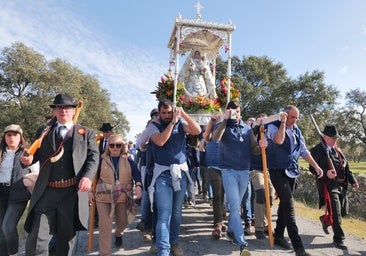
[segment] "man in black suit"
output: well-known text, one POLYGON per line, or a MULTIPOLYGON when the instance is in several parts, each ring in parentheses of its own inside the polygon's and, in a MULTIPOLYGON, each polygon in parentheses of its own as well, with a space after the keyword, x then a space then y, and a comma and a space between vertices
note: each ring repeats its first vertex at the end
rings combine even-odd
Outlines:
MULTIPOLYGON (((328 210, 327 215, 320 216, 322 227, 325 233, 329 234, 328 228, 331 224, 334 233, 333 238, 334 247, 344 250, 348 249, 344 243, 345 235, 341 226, 341 220, 348 212, 348 201, 347 192, 348 184, 351 184, 358 191, 359 185, 352 172, 349 168, 348 160, 337 146, 337 142, 340 137, 338 131, 334 125, 326 125, 322 133, 324 144, 322 143, 317 144, 310 152, 313 158, 324 171, 326 175, 316 181, 319 195, 319 208, 325 205, 328 210), (333 165, 334 166, 329 166, 328 161, 328 155, 333 165), (327 219, 331 216, 331 220, 327 219)), ((310 172, 315 173, 314 167, 310 166, 310 172)))
POLYGON ((113 125, 112 127, 110 123, 103 123, 100 129, 103 133, 103 137, 100 141, 99 146, 99 151, 101 155, 104 151, 106 147, 109 136, 112 134, 113 125))
POLYGON ((34 188, 30 202, 28 215, 24 227, 28 234, 26 245, 26 255, 48 255, 48 242, 53 234, 57 235, 56 255, 71 255, 73 240, 77 231, 86 229, 84 222, 87 217, 87 211, 82 213, 78 211, 85 207, 79 207, 79 198, 78 191, 85 192, 91 190, 92 182, 97 170, 99 161, 99 154, 94 132, 90 129, 86 127, 74 124, 73 119, 75 112, 76 105, 70 95, 66 94, 58 94, 50 106, 52 109, 57 121, 43 140, 40 147, 37 151, 34 156, 23 156, 21 159, 22 164, 29 165, 38 161, 40 162, 40 172, 34 188))

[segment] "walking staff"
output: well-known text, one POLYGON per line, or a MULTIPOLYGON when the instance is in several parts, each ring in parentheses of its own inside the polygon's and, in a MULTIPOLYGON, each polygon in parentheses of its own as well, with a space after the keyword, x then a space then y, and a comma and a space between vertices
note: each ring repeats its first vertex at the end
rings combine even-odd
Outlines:
MULTIPOLYGON (((261 147, 262 163, 263 167, 263 171, 265 190, 266 211, 268 223, 269 242, 271 249, 274 245, 274 241, 272 229, 272 225, 271 210, 269 181, 267 164, 266 149, 267 148, 261 147)), ((264 126, 263 123, 260 127, 260 139, 263 140, 265 139, 264 134, 264 126)))

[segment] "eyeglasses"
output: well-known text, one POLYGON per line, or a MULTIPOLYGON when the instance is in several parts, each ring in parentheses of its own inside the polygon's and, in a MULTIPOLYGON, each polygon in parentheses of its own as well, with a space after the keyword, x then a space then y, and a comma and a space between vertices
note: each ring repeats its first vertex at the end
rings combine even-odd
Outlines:
POLYGON ((54 108, 56 109, 55 110, 59 111, 63 111, 64 110, 68 111, 72 109, 74 109, 74 107, 70 106, 58 106, 54 108))
POLYGON ((122 144, 115 144, 111 143, 110 145, 109 143, 109 147, 112 148, 116 148, 120 149, 122 146, 122 144))

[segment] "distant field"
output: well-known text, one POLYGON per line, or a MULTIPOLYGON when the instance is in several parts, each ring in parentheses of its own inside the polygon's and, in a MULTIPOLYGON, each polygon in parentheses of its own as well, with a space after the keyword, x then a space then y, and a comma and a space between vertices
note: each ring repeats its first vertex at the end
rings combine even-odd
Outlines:
MULTIPOLYGON (((351 170, 355 175, 366 174, 366 162, 358 162, 360 163, 349 162, 350 168, 351 170)), ((305 161, 305 160, 301 159, 299 161, 300 166, 308 169, 309 164, 305 161)))

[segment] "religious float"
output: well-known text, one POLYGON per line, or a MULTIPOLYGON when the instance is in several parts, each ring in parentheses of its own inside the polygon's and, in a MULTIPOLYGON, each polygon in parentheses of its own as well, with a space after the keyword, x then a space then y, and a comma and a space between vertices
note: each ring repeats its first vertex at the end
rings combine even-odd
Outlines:
POLYGON ((161 78, 155 90, 151 93, 156 95, 157 100, 167 98, 173 101, 174 105, 183 107, 185 111, 191 115, 200 125, 206 125, 213 113, 221 112, 226 106, 228 101, 240 98, 240 92, 230 80, 231 74, 231 33, 235 30, 235 26, 230 22, 226 24, 206 21, 202 19, 201 14, 202 5, 198 2, 195 6, 197 13, 195 19, 184 19, 179 14, 176 18, 172 33, 169 40, 168 47, 170 50, 169 71, 161 78), (226 78, 216 83, 216 59, 222 52, 227 55, 227 73, 226 78), (179 64, 180 58, 185 58, 184 65, 180 68, 179 64))

